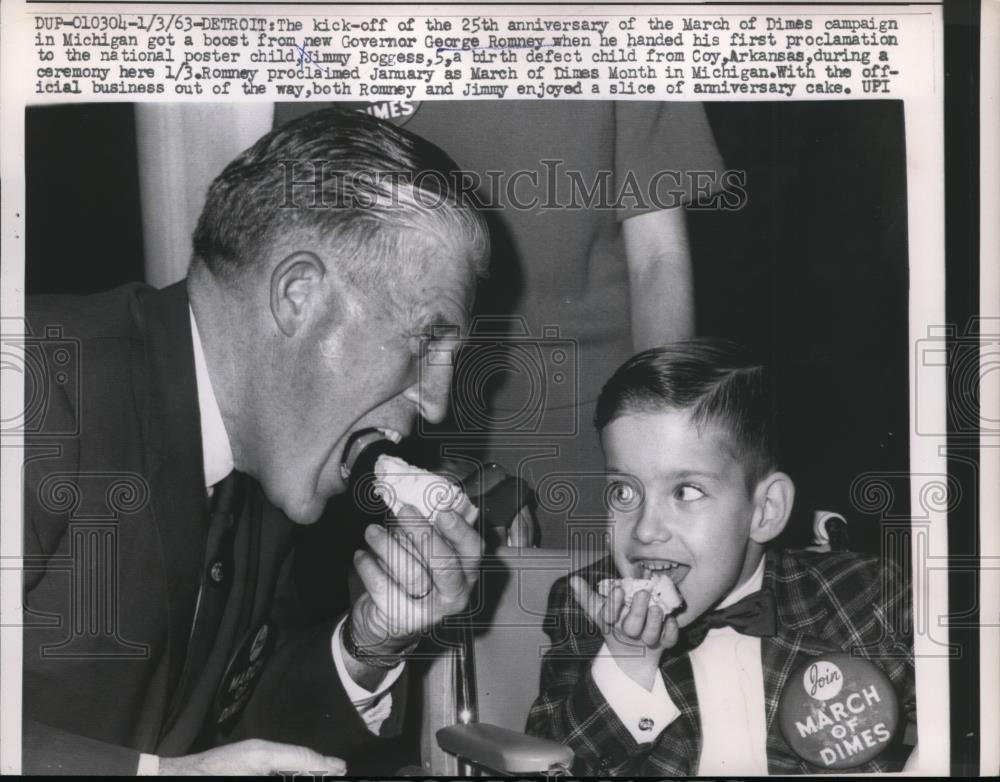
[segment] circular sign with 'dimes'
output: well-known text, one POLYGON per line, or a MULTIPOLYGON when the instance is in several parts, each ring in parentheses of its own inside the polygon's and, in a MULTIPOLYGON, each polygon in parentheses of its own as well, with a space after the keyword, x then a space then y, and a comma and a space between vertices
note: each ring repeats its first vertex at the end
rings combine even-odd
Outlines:
POLYGON ((225 734, 229 732, 248 703, 265 664, 274 648, 276 636, 276 628, 268 622, 263 622, 254 627, 247 633, 239 647, 230 659, 217 691, 213 707, 213 718, 217 727, 225 734))
POLYGON ((778 708, 779 724, 785 740, 801 758, 820 768, 837 769, 853 768, 872 760, 888 747, 897 732, 899 723, 899 707, 898 698, 891 682, 885 673, 870 661, 843 653, 829 653, 810 659, 790 676, 782 692, 778 708))

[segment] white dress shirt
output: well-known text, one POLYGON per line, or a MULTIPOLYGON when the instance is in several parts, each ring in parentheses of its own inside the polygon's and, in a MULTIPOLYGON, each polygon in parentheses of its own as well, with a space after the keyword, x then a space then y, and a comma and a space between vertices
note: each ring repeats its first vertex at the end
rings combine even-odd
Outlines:
MULTIPOLYGON (((767 775, 765 708, 760 638, 742 635, 728 626, 710 630, 701 644, 689 653, 700 714, 702 748, 697 775, 767 775)), ((603 696, 638 743, 652 742, 681 713, 667 693, 660 671, 656 672, 652 690, 648 691, 621 671, 605 644, 593 663, 592 675, 603 696)), ((753 575, 729 594, 717 607, 724 608, 760 589, 763 582, 764 557, 753 575)))
MULTIPOLYGON (((741 634, 729 626, 710 630, 701 644, 689 653, 701 718, 702 748, 697 772, 699 776, 714 775, 764 776, 768 774, 766 751, 766 720, 763 671, 761 653, 761 638, 741 634)), ((724 608, 759 590, 763 581, 763 557, 752 577, 727 596, 718 606, 724 608)))
MULTIPOLYGON (((202 452, 206 492, 210 498, 216 484, 228 476, 235 466, 231 445, 212 385, 194 313, 189 309, 201 429, 202 452)), ((332 660, 345 691, 369 729, 377 735, 385 719, 389 716, 392 706, 392 695, 388 691, 398 679, 404 668, 404 662, 390 670, 375 691, 370 691, 357 684, 349 675, 343 657, 340 638, 346 616, 337 626, 331 637, 332 660)), ((142 753, 140 757, 137 775, 157 775, 159 767, 159 756, 142 753)))

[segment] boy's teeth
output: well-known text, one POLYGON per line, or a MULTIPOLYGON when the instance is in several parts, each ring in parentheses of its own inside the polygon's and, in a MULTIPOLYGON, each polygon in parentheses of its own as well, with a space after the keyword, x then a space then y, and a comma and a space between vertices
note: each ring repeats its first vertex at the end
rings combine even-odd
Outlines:
POLYGON ((677 568, 678 564, 672 561, 659 561, 655 562, 645 562, 641 563, 642 577, 646 579, 651 578, 656 573, 664 573, 669 572, 677 568))

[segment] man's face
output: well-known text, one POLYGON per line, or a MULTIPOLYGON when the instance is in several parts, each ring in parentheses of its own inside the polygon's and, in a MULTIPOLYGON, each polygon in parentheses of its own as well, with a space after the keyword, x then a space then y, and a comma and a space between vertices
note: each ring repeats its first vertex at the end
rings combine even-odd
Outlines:
POLYGON ((754 544, 749 541, 754 502, 747 490, 744 469, 725 446, 724 433, 710 423, 697 430, 686 411, 667 409, 658 412, 627 414, 606 426, 601 436, 606 462, 608 487, 607 492, 615 563, 623 577, 646 578, 661 570, 672 578, 687 605, 676 618, 683 627, 717 604, 733 588, 751 575, 756 564, 754 544))
POLYGON ((336 295, 326 299, 323 311, 314 313, 301 333, 290 339, 278 338, 267 390, 258 396, 259 429, 267 439, 256 447, 261 465, 255 472, 270 499, 295 522, 307 524, 317 520, 329 498, 347 488, 343 465, 353 433, 373 428, 382 429, 392 440, 409 435, 419 414, 432 423, 440 421, 446 412, 453 367, 447 359, 456 349, 467 325, 475 281, 471 265, 445 244, 431 239, 431 246, 415 282, 391 283, 379 291, 363 291, 337 280, 325 282, 336 286, 336 295))

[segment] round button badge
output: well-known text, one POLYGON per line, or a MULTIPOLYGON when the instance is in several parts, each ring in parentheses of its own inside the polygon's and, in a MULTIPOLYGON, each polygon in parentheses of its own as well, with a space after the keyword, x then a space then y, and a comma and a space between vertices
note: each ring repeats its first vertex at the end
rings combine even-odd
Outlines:
POLYGON ((791 674, 781 695, 778 708, 778 720, 784 738, 796 753, 806 761, 821 768, 844 769, 859 766, 874 758, 887 748, 898 730, 899 710, 898 698, 890 680, 882 670, 866 659, 852 657, 845 653, 829 653, 810 659, 791 674))
POLYGON ((213 706, 213 719, 222 732, 228 732, 249 700, 269 656, 273 650, 276 634, 274 626, 266 621, 252 628, 246 635, 230 660, 218 688, 213 706))

